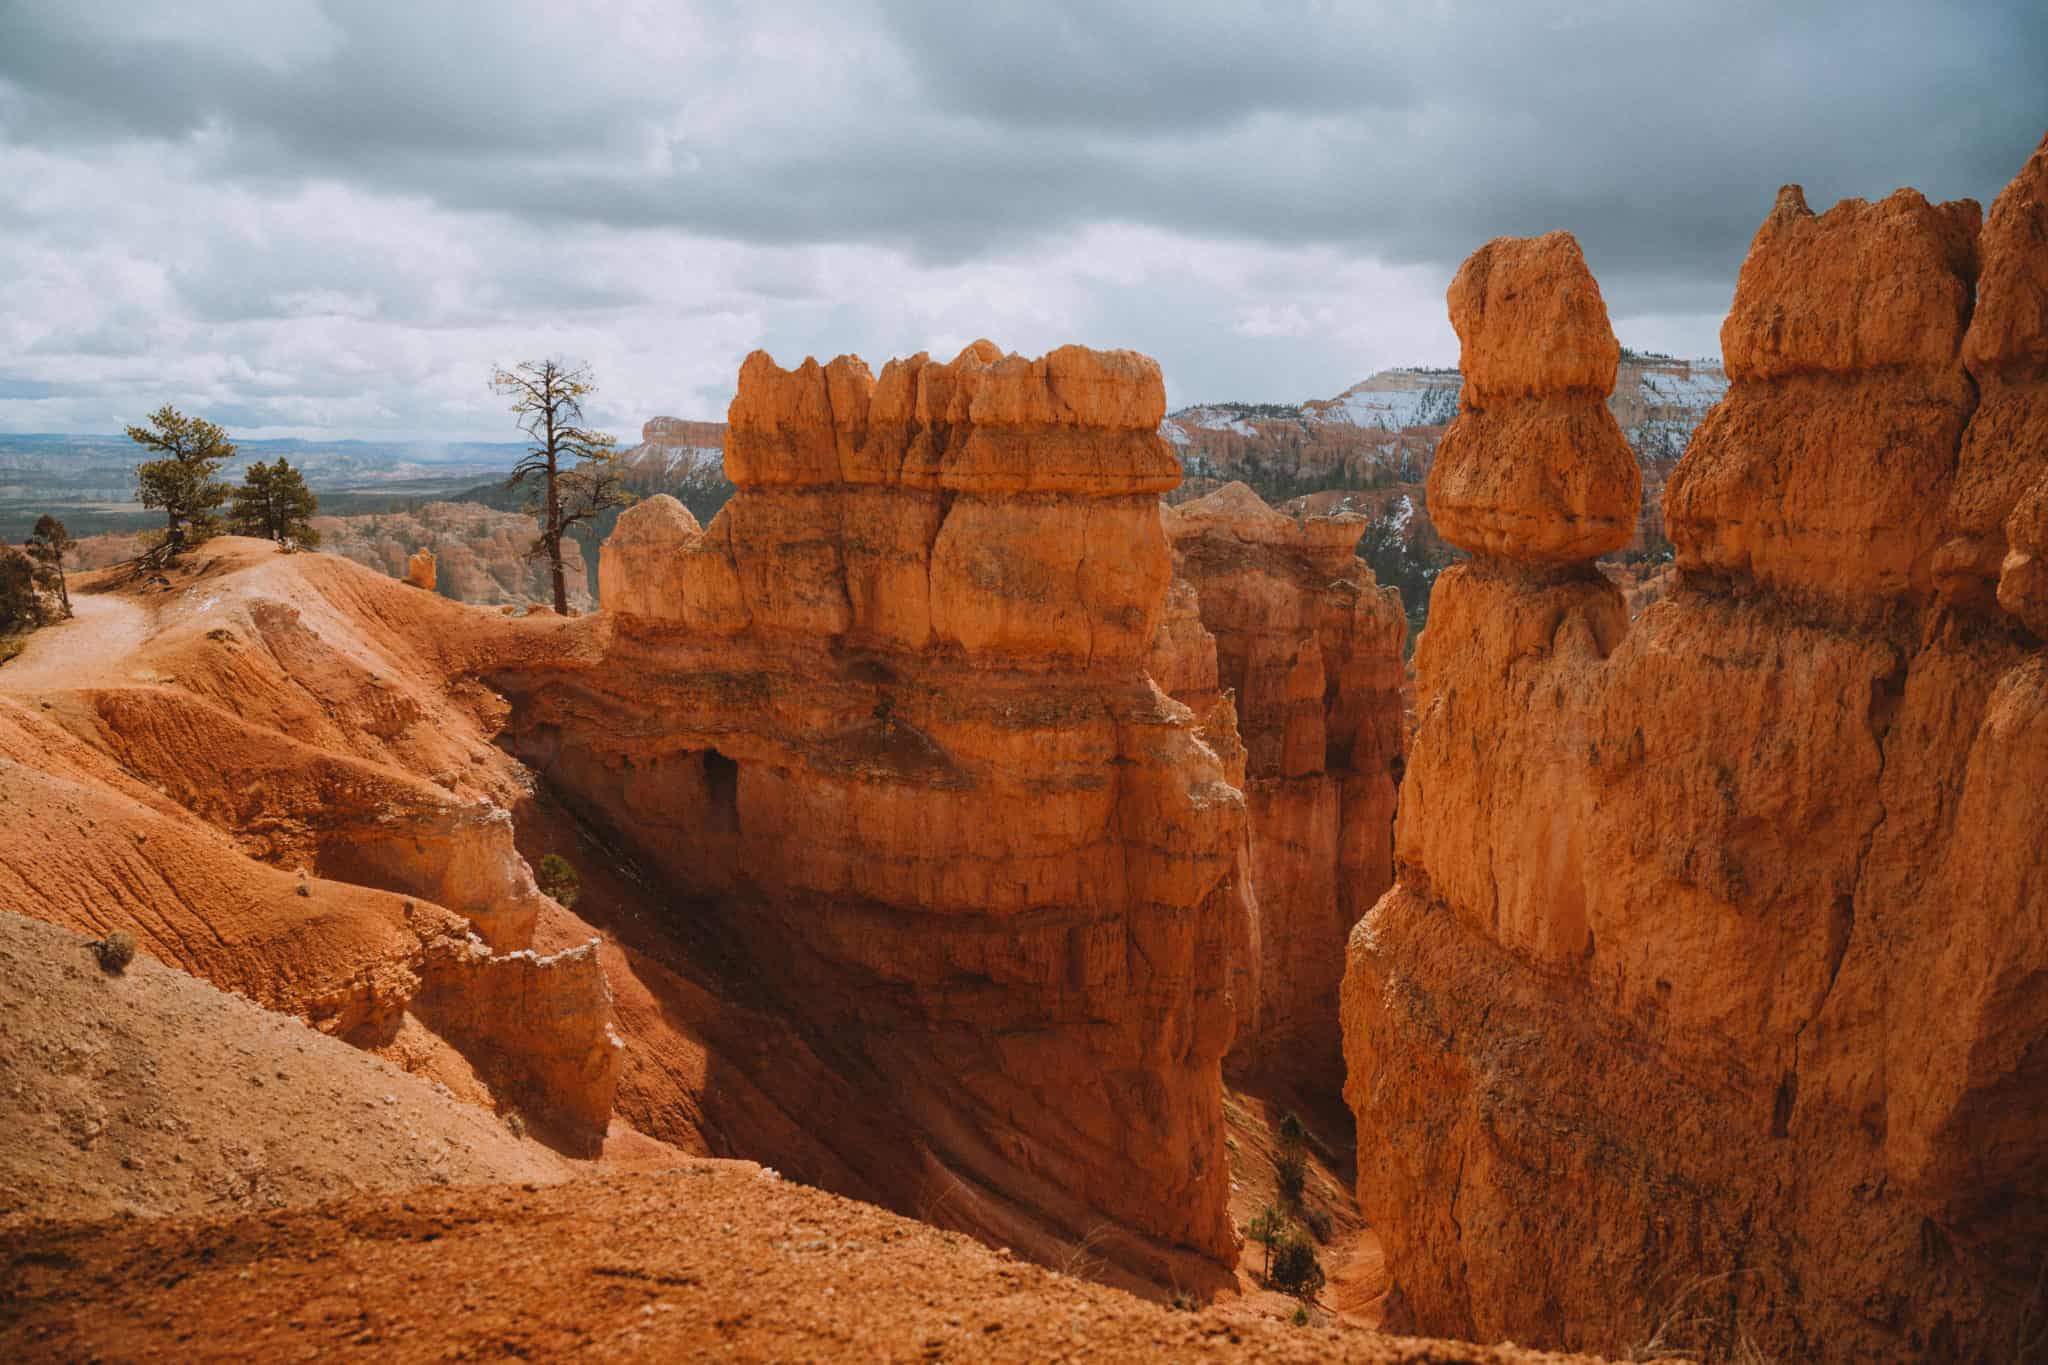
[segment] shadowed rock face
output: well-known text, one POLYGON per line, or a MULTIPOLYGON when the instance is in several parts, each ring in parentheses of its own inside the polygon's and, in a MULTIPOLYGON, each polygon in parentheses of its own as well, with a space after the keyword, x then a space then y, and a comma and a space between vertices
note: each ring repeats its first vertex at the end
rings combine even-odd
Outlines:
POLYGON ((1154 647, 1153 676, 1175 696, 1206 715, 1224 688, 1234 694, 1235 726, 1242 738, 1254 904, 1245 959, 1232 976, 1240 1023, 1229 1061, 1233 1071, 1278 1074, 1327 1095, 1342 1082, 1336 1001, 1346 935, 1392 880, 1391 834, 1403 729, 1401 689, 1406 622, 1397 591, 1377 587, 1370 570, 1353 552, 1365 519, 1351 513, 1297 521, 1269 507, 1241 483, 1167 511, 1178 589, 1154 647))
MULTIPOLYGON (((1395 1322, 1427 1332, 1622 1349, 1639 1342, 1688 1283, 1704 1346, 1751 1340, 1783 1358, 2006 1358, 2048 1235, 2048 976, 2048 805, 2028 796, 2048 781, 2048 661, 2041 649, 2042 446, 2012 438, 2044 380, 2039 154, 1978 231, 1975 204, 1931 205, 1911 191, 1814 216, 1788 187, 1755 239, 1722 340, 1734 389, 1701 427, 1664 497, 1680 584, 1630 624, 1615 589, 1554 553, 1556 507, 1533 495, 1518 505, 1537 528, 1519 539, 1480 532, 1482 558, 1441 576, 1417 655, 1419 718, 1396 837, 1397 883, 1353 933, 1342 1002, 1349 1099, 1359 1123, 1359 1199, 1389 1250, 1395 1322)), ((1604 436, 1546 445, 1484 442, 1500 489, 1600 486, 1604 436)), ((1510 278, 1520 317, 1595 319, 1582 304, 1532 297, 1582 284, 1532 267, 1510 278)), ((1513 335, 1485 324, 1460 323, 1468 372, 1487 372, 1513 335)), ((1506 424, 1557 398, 1530 383, 1501 404, 1506 424)), ((1567 329, 1556 350, 1573 357, 1599 348, 1567 329)), ((1530 263, 1534 246, 1480 253, 1530 263)))
POLYGON ((815 1048, 900 1116, 901 1151, 850 1155, 873 1194, 929 1217, 1041 1250, 1097 1233, 1096 1254, 1159 1281, 1197 1282, 1235 1259, 1220 1115, 1220 1061, 1231 1037, 1230 938, 1245 926, 1244 801, 1188 710, 1153 686, 1144 664, 1165 608, 1172 565, 1158 497, 1179 475, 1157 432, 1164 391, 1150 359, 1069 347, 1029 361, 980 342, 947 365, 920 355, 872 372, 852 356, 786 371, 758 352, 742 367, 725 453, 738 494, 701 530, 685 510, 656 498, 626 513, 605 556, 601 650, 513 677, 515 742, 562 790, 691 896, 815 1048))

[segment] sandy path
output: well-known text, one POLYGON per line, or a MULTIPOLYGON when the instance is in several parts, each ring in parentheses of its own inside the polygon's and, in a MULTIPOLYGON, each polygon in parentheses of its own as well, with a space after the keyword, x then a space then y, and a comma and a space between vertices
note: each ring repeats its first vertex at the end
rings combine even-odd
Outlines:
POLYGON ((20 654, 0 667, 0 691, 25 692, 77 687, 94 683, 124 683, 138 680, 130 662, 154 629, 155 615, 151 608, 128 597, 105 593, 81 594, 72 596, 74 618, 45 627, 31 635, 20 654))

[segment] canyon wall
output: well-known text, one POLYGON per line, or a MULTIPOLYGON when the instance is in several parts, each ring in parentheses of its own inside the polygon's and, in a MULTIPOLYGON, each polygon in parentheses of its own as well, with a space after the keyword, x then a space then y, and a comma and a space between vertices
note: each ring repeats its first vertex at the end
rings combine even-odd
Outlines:
POLYGON ((1804 1359, 2011 1359, 2039 1314, 2048 1199, 2048 887, 2039 874, 2048 827, 2048 677, 2040 564, 2048 451, 2041 438, 2048 356, 2048 143, 1983 223, 1975 203, 1932 205, 1910 190, 1813 215, 1789 186, 1755 237, 1722 338, 1732 389, 1699 429, 1663 496, 1678 583, 1635 620, 1588 561, 1626 534, 1637 474, 1603 400, 1617 352, 1595 284, 1568 236, 1490 243, 1465 264, 1449 294, 1467 380, 1466 407, 1441 444, 1428 492, 1439 529, 1476 558, 1442 574, 1416 655, 1419 711, 1396 838, 1397 883, 1353 933, 1341 1007, 1363 1203, 1395 1276, 1390 1324, 1435 1333, 1627 1351, 1674 1322, 1693 1348, 1804 1359))
POLYGON ((1229 1061, 1234 1073, 1264 1072, 1333 1094, 1343 1077, 1336 1002, 1348 931, 1392 881, 1392 826, 1404 728, 1401 691, 1406 623, 1397 592, 1379 587, 1353 551, 1365 519, 1350 513, 1296 520, 1269 507, 1241 483, 1166 511, 1178 592, 1155 644, 1154 677, 1175 696, 1205 714, 1222 688, 1234 694, 1235 727, 1241 737, 1254 893, 1246 963, 1232 982, 1240 1020, 1229 1061))
POLYGON ((1236 1257, 1222 1139, 1220 1065, 1235 1024, 1227 980, 1247 922, 1245 801, 1191 711, 1153 686, 1146 661, 1167 604, 1173 561, 1158 500, 1180 473, 1158 430, 1165 403, 1157 366, 1140 355, 1067 347, 1030 361, 977 342, 949 364, 917 356, 872 372, 853 356, 785 371, 759 352, 743 365, 726 438, 725 470, 739 490, 706 527, 674 500, 652 497, 624 513, 600 566, 604 605, 589 652, 494 677, 516 702, 508 740, 591 820, 653 868, 815 1050, 897 1115, 900 1145, 845 1154, 874 1197, 1043 1255, 1087 1238, 1097 1256, 1156 1283, 1211 1284, 1236 1257))

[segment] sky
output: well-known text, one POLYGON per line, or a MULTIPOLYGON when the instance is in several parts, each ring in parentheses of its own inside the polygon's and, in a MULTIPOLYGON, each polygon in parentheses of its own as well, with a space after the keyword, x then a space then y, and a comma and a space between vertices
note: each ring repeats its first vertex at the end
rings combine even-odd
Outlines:
POLYGON ((112 432, 166 401, 251 437, 517 439, 487 380, 492 366, 548 355, 589 363, 600 385, 591 418, 624 435, 654 414, 721 419, 742 357, 950 355, 981 335, 1029 356, 1068 342, 1139 349, 1160 360, 1171 402, 1326 398, 1382 367, 1457 362, 1442 295, 1460 260, 1492 236, 1569 229, 1579 237, 1625 344, 1689 356, 1713 356, 1740 260, 1780 183, 1801 182, 1815 208, 1904 186, 1988 203, 2048 131, 2048 5, 1724 0, 1608 3, 1338 3, 1334 0, 1030 0, 457 3, 453 0, 0 0, 0 432, 112 432))

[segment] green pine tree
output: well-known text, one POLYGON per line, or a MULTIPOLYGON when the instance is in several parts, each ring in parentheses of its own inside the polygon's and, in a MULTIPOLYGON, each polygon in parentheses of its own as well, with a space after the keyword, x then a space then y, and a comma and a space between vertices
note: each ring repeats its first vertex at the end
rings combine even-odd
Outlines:
POLYGON ((147 427, 128 426, 127 435, 146 449, 159 452, 159 457, 137 465, 137 495, 144 507, 165 511, 167 526, 147 558, 163 562, 209 538, 219 530, 218 508, 227 500, 230 488, 216 477, 221 465, 236 453, 222 427, 200 418, 187 418, 168 404, 149 416, 147 427))
POLYGON ((242 485, 235 489, 227 523, 232 533, 287 542, 296 548, 316 548, 321 536, 309 523, 318 508, 317 496, 306 485, 302 470, 294 468, 281 456, 274 464, 254 463, 247 468, 242 485))
POLYGON ((1263 1244, 1265 1248, 1265 1272, 1263 1277, 1270 1281, 1273 1247, 1287 1235, 1287 1224, 1279 1210, 1269 1204, 1253 1220, 1246 1231, 1250 1238, 1263 1244))
POLYGON ((76 544, 62 521, 49 514, 45 514, 38 519, 24 548, 35 564, 34 577, 39 588, 58 597, 63 619, 73 615, 64 570, 64 557, 76 544))

